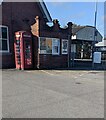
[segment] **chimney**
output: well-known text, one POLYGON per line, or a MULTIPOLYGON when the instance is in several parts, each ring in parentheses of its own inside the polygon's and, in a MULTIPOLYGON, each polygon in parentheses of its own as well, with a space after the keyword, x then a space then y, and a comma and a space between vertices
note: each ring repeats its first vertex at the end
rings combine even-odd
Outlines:
POLYGON ((67 26, 68 24, 68 34, 71 35, 72 35, 72 24, 73 26, 72 22, 68 22, 67 26))
POLYGON ((59 21, 56 19, 54 19, 53 22, 53 26, 55 31, 58 31, 60 27, 59 21))

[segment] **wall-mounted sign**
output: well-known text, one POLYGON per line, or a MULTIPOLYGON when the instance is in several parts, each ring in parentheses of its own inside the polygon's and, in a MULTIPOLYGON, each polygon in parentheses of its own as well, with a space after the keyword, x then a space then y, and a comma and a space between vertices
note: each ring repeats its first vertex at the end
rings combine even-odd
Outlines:
POLYGON ((94 52, 94 63, 101 63, 101 52, 94 52))

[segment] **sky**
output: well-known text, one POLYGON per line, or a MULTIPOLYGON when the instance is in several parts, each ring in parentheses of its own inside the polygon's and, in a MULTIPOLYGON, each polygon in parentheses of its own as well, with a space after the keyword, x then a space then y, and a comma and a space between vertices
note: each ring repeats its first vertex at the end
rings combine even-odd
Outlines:
MULTIPOLYGON (((87 25, 94 26, 94 22, 95 8, 96 2, 94 2, 95 0, 92 2, 91 0, 90 0, 91 2, 86 2, 86 0, 85 1, 84 3, 83 0, 81 1, 83 2, 74 2, 70 0, 65 0, 69 2, 65 2, 64 1, 64 0, 47 0, 43 0, 45 3, 52 18, 53 19, 58 19, 61 26, 62 27, 64 27, 69 22, 70 22, 80 25, 87 25), (59 2, 52 2, 54 1, 59 1, 59 2), (63 1, 63 2, 62 2, 60 1, 63 1)), ((105 9, 104 8, 104 1, 102 0, 98 0, 97 5, 97 26, 96 26, 98 30, 102 35, 104 38, 104 20, 106 20, 106 15, 105 16, 104 13, 106 14, 106 7, 105 9), (100 2, 101 1, 103 2, 100 2)), ((105 6, 106 6, 106 2, 105 1, 105 6)), ((1 1, 3 0, 0 0, 1 1)), ((106 24, 105 25, 106 27, 106 24)))
MULTIPOLYGON (((85 25, 94 26, 94 21, 96 1, 98 1, 97 4, 97 24, 96 26, 98 30, 104 38, 104 33, 106 37, 106 22, 103 21, 106 21, 106 2, 103 2, 106 0, 89 0, 87 3, 87 0, 73 0, 75 1, 71 0, 43 0, 45 3, 50 14, 53 20, 54 19, 58 19, 61 26, 62 27, 64 27, 69 22, 76 23, 74 24, 83 25, 81 26, 85 25), (59 2, 54 2, 54 1, 58 1, 59 2), (105 26, 104 24, 105 22, 105 26), (62 1, 64 2, 61 2, 62 1), (68 2, 65 2, 66 1, 68 2)), ((30 2, 32 1, 30 0, 29 0, 30 2)), ((0 0, 1 1, 3 0, 0 0)))
MULTIPOLYGON (((58 19, 61 26, 62 27, 66 25, 67 25, 68 22, 70 22, 80 25, 87 25, 94 26, 94 22, 95 8, 96 5, 95 2, 47 2, 44 0, 51 16, 53 20, 54 19, 58 19)), ((103 37, 104 35, 104 2, 97 2, 97 28, 102 35, 103 37)))

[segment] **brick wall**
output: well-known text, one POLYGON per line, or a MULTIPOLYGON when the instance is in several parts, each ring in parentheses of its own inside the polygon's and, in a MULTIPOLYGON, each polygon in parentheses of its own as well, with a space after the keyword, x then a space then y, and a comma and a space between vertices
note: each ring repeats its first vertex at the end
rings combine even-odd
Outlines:
POLYGON ((71 31, 72 23, 70 24, 68 24, 68 28, 64 29, 60 28, 60 26, 58 22, 58 20, 54 20, 53 22, 53 26, 51 27, 50 27, 43 22, 42 24, 42 22, 40 18, 40 17, 37 16, 36 18, 36 22, 33 27, 32 29, 32 33, 35 37, 36 35, 36 40, 33 41, 35 41, 34 46, 36 46, 34 51, 35 51, 34 54, 34 63, 37 63, 35 64, 34 64, 34 68, 53 68, 68 67, 68 54, 66 55, 62 55, 61 50, 61 45, 62 39, 67 39, 68 41, 68 37, 69 33, 71 36, 71 31), (39 38, 37 37, 42 37, 55 38, 59 38, 60 40, 60 55, 44 54, 39 54, 38 44, 38 40, 39 38))
POLYGON ((0 66, 2 68, 14 68, 15 66, 14 56, 10 53, 6 54, 8 53, 0 55, 0 59, 2 60, 2 66, 0 66))
POLYGON ((31 31, 31 26, 33 26, 34 25, 36 21, 35 18, 36 16, 40 16, 42 22, 43 21, 44 21, 43 15, 38 6, 38 4, 36 1, 35 3, 31 2, 6 2, 2 4, 2 25, 8 26, 9 32, 9 45, 10 51, 9 53, 1 54, 0 53, 0 58, 1 58, 3 63, 2 66, 4 68, 15 67, 14 50, 14 36, 15 32, 23 30, 31 31))
POLYGON ((64 29, 60 28, 60 26, 57 19, 53 21, 53 25, 54 26, 50 27, 46 25, 46 21, 43 15, 38 6, 38 3, 23 2, 12 2, 10 3, 5 3, 3 4, 2 13, 3 13, 2 22, 3 24, 8 26, 9 30, 9 41, 10 53, 9 53, 2 55, 3 67, 9 67, 11 68, 12 66, 15 67, 14 50, 14 33, 18 31, 24 30, 27 31, 32 32, 33 44, 33 64, 34 68, 37 68, 38 66, 43 67, 47 67, 45 68, 52 67, 67 67, 67 55, 62 55, 60 52, 60 55, 41 55, 39 54, 38 43, 38 37, 47 37, 63 39, 68 39, 68 35, 71 34, 71 24, 68 24, 68 28, 64 29))
POLYGON ((68 67, 67 56, 68 55, 40 55, 40 63, 39 67, 42 68, 59 68, 64 67, 62 68, 66 67, 64 68, 68 67))

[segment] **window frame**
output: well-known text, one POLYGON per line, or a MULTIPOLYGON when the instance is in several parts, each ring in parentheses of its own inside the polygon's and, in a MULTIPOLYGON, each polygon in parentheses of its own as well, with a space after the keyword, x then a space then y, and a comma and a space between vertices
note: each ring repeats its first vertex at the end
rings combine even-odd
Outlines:
POLYGON ((67 55, 68 53, 68 40, 66 39, 62 39, 62 43, 61 50, 63 55, 67 55), (64 53, 63 50, 63 41, 67 41, 67 53, 64 53))
MULTIPOLYGON (((0 53, 9 53, 10 52, 9 45, 9 37, 8 26, 2 25, 0 25, 1 38, 0 37, 1 44, 2 46, 2 40, 6 40, 7 42, 7 50, 0 50, 0 53), (2 29, 1 28, 3 28, 3 27, 7 29, 7 39, 3 39, 2 36, 2 29)), ((1 46, 1 48, 2 48, 2 47, 1 46)))
POLYGON ((60 55, 60 39, 59 38, 55 38, 43 37, 39 37, 39 44, 38 42, 39 50, 39 54, 45 55, 43 54, 52 55, 60 55), (40 46, 40 42, 41 38, 45 38, 47 41, 47 39, 51 39, 52 41, 52 52, 50 53, 41 53, 40 46), (53 40, 55 39, 59 40, 58 53, 54 53, 53 50, 53 40))

